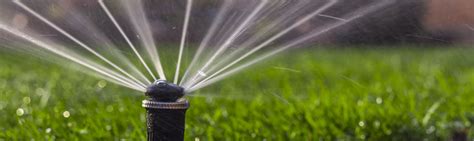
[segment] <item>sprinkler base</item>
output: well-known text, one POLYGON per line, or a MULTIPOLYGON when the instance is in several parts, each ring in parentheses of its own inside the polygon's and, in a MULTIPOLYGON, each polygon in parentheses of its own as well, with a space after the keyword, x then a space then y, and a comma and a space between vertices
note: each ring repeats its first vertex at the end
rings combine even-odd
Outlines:
POLYGON ((189 106, 189 101, 182 99, 177 102, 160 102, 152 100, 144 100, 142 105, 147 111, 147 131, 148 141, 184 141, 185 113, 189 106))

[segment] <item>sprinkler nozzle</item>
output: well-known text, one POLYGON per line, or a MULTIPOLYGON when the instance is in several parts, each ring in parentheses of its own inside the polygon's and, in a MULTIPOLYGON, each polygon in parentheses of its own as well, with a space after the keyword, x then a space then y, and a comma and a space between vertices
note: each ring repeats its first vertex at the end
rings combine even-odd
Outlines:
POLYGON ((162 102, 175 102, 179 99, 184 96, 184 88, 172 83, 170 83, 164 80, 158 80, 148 87, 146 92, 146 96, 150 97, 152 100, 162 102))
POLYGON ((184 140, 185 115, 186 111, 189 106, 189 102, 184 98, 184 88, 172 83, 170 83, 164 80, 158 80, 148 87, 145 95, 150 98, 143 101, 143 106, 147 111, 147 135, 148 141, 180 141, 184 140))

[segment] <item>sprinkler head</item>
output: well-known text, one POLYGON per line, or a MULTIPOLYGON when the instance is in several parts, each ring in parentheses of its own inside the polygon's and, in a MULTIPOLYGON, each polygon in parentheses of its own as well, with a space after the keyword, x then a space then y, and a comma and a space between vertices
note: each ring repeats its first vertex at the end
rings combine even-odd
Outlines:
POLYGON ((145 95, 149 97, 150 99, 154 101, 165 102, 176 102, 181 98, 184 96, 184 88, 181 87, 175 84, 167 82, 166 80, 158 80, 151 85, 147 87, 147 92, 146 90, 145 95))

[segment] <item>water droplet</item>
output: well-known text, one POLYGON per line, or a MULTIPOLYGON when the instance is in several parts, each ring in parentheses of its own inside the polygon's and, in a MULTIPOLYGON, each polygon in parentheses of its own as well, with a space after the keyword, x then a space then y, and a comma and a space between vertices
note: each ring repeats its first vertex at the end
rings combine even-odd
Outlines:
POLYGON ((382 104, 383 103, 383 99, 379 97, 377 97, 376 102, 378 104, 382 104))
POLYGON ((361 106, 365 103, 361 100, 358 100, 357 102, 357 106, 361 106))
MULTIPOLYGON (((467 121, 466 120, 465 125, 466 127, 470 127, 471 126, 471 122, 467 121)), ((1 108, 0 107, 0 109, 1 109, 1 108)))
POLYGON ((114 107, 109 105, 109 106, 106 107, 106 111, 109 112, 113 112, 114 111, 114 107))
POLYGON ((110 131, 112 128, 110 125, 106 125, 106 130, 110 131))
POLYGON ((20 108, 18 108, 16 112, 17 115, 20 116, 24 115, 25 112, 24 109, 20 108))
POLYGON ((391 135, 392 131, 389 129, 384 132, 388 135, 391 135))
POLYGON ((364 127, 365 126, 365 122, 364 121, 360 121, 358 124, 359 126, 364 127))
POLYGON ((125 108, 123 107, 119 107, 118 111, 119 109, 119 112, 124 112, 125 110, 125 108))
POLYGON ((386 92, 391 93, 393 93, 393 89, 391 87, 387 87, 389 88, 386 88, 386 92))
POLYGON ((88 130, 87 129, 83 129, 78 132, 81 134, 87 134, 88 132, 88 130))
POLYGON ((49 133, 53 130, 51 128, 47 128, 45 131, 47 133, 49 133))
POLYGON ((64 110, 63 115, 65 118, 69 118, 70 116, 70 112, 69 111, 65 111, 64 110))
POLYGON ((381 121, 374 121, 374 126, 377 128, 379 128, 381 123, 379 122, 381 121))
POLYGON ((102 80, 98 82, 97 85, 99 88, 105 88, 107 86, 107 82, 103 80, 102 80))
POLYGON ((200 139, 196 137, 195 140, 196 141, 200 141, 200 139))
POLYGON ((25 104, 29 104, 31 102, 31 98, 29 97, 24 97, 23 100, 24 105, 25 104))

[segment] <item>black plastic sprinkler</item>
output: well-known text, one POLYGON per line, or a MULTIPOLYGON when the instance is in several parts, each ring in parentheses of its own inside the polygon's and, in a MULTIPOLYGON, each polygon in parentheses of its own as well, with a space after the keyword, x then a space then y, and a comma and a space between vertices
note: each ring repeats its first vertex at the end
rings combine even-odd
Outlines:
POLYGON ((172 83, 170 83, 164 80, 158 80, 148 87, 146 93, 145 93, 148 99, 143 101, 143 106, 147 111, 147 135, 148 141, 184 141, 185 113, 189 106, 189 102, 184 98, 184 88, 172 83))

